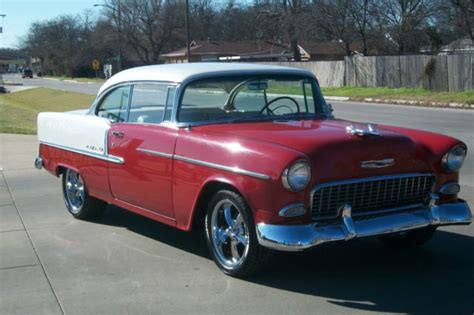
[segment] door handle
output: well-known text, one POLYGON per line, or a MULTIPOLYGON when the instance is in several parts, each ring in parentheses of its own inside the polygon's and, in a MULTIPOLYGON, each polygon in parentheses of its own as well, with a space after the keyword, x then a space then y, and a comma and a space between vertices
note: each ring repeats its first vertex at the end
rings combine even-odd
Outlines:
POLYGON ((124 133, 119 131, 114 131, 113 130, 112 135, 117 138, 122 138, 124 137, 124 133))

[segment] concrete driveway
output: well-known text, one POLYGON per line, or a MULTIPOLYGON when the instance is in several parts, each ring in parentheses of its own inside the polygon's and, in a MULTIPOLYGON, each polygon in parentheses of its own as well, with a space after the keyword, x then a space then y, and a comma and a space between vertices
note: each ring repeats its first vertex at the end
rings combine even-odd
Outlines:
MULTIPOLYGON (((382 313, 473 313, 474 255, 474 225, 441 228, 432 241, 421 249, 404 251, 389 250, 375 239, 365 239, 342 243, 325 245, 307 253, 278 253, 266 272, 246 280, 234 279, 223 275, 209 258, 203 236, 200 232, 184 233, 110 205, 103 217, 93 222, 76 221, 67 213, 62 198, 60 180, 44 171, 37 171, 32 165, 37 152, 36 136, 0 135, 0 314, 76 314, 221 313, 244 314, 271 313, 275 314, 310 313, 332 314, 377 312, 382 313)), ((458 137, 474 149, 474 111, 418 108, 399 106, 334 102, 336 117, 412 127, 435 131, 458 137)), ((474 161, 472 151, 461 174, 462 196, 474 205, 474 161)), ((98 86, 40 79, 33 79, 30 84, 94 94, 98 86)))
MULTIPOLYGON (((474 309, 473 289, 474 277, 474 226, 441 228, 432 241, 422 249, 403 251, 390 250, 373 238, 323 246, 309 253, 280 253, 264 273, 246 280, 233 279, 222 274, 210 259, 201 233, 185 233, 112 206, 108 208, 104 217, 92 223, 73 219, 67 212, 62 200, 60 180, 43 171, 38 171, 31 166, 37 150, 36 137, 0 134, 0 222, 0 314, 92 314, 221 313, 244 314, 269 313, 278 314, 301 313, 328 313, 332 314, 377 312, 384 313, 412 313, 416 312, 439 313, 472 313, 474 309)), ((474 204, 473 195, 465 192, 462 196, 474 204)))

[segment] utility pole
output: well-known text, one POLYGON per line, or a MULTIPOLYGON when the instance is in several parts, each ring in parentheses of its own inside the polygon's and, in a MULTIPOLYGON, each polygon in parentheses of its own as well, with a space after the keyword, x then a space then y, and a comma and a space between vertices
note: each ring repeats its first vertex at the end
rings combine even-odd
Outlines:
POLYGON ((186 0, 186 39, 187 51, 187 55, 188 63, 192 62, 191 61, 190 41, 190 34, 189 15, 189 0, 186 0))
POLYGON ((111 6, 107 4, 93 4, 94 7, 103 7, 108 9, 112 11, 114 16, 116 15, 117 16, 118 38, 119 43, 118 44, 119 53, 117 65, 117 72, 121 71, 123 66, 122 65, 123 54, 122 43, 122 16, 121 1, 119 0, 117 2, 117 8, 111 6))
MULTIPOLYGON (((1 41, 0 44, 0 48, 3 48, 3 20, 6 16, 6 14, 0 14, 1 19, 0 32, 2 35, 1 41)), ((0 84, 3 88, 3 75, 1 71, 0 74, 0 84)))

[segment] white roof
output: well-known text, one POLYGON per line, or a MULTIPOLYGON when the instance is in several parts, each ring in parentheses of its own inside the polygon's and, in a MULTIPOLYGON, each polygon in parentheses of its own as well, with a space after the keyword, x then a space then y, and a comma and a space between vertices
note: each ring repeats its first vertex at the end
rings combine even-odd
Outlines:
POLYGON ((211 75, 254 74, 277 73, 307 75, 314 76, 311 72, 296 68, 277 66, 264 65, 260 64, 236 63, 209 63, 192 63, 170 64, 146 66, 133 68, 122 71, 113 76, 103 84, 99 91, 99 94, 111 86, 124 82, 137 81, 165 81, 179 83, 191 79, 206 75, 213 76, 211 75))

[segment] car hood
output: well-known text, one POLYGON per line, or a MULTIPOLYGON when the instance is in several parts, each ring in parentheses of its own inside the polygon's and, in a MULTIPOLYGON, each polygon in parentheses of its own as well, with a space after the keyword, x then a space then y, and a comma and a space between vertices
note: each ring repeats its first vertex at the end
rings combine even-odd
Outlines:
POLYGON ((423 172, 430 172, 431 168, 427 161, 420 152, 420 148, 412 138, 387 126, 373 125, 378 132, 379 136, 362 136, 354 135, 347 131, 348 127, 352 126, 358 129, 367 130, 368 124, 335 119, 317 120, 281 121, 250 123, 220 124, 197 127, 197 129, 207 132, 215 132, 229 134, 242 138, 268 142, 296 150, 305 155, 311 160, 318 177, 329 179, 345 178, 350 174, 361 176, 373 176, 396 173, 423 172), (370 167, 362 167, 362 163, 369 161, 380 161, 393 159, 394 163, 364 163, 370 167))

